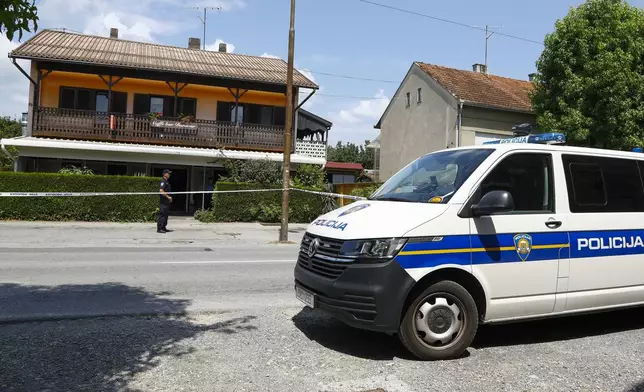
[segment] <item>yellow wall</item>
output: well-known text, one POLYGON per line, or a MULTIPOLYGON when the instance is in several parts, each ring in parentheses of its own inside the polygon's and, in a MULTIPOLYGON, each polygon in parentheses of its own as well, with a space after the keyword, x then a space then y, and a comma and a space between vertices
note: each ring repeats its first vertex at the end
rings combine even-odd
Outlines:
MULTIPOLYGON (((58 107, 59 99, 59 90, 61 86, 78 87, 107 90, 107 86, 99 76, 79 73, 59 72, 55 71, 49 74, 42 82, 41 89, 40 106, 51 107, 58 107)), ((197 119, 216 120, 217 106, 218 101, 234 102, 234 98, 227 88, 188 84, 179 94, 179 97, 197 98, 197 119)), ((113 91, 128 92, 127 113, 133 113, 134 93, 149 94, 155 94, 173 96, 173 92, 165 82, 140 79, 124 78, 114 87, 113 91)), ((286 99, 284 94, 255 91, 249 91, 240 99, 240 103, 248 103, 279 106, 285 106, 286 99)))

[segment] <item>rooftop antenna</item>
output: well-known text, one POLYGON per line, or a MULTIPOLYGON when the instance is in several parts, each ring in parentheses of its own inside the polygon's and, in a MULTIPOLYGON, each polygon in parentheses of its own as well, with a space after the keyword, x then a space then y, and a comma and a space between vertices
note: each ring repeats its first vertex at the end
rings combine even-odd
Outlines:
POLYGON ((206 24, 207 10, 221 10, 222 8, 221 6, 211 7, 205 6, 199 7, 201 6, 194 6, 192 7, 182 7, 185 9, 194 9, 198 10, 203 9, 203 17, 202 19, 199 15, 198 17, 201 21, 203 25, 203 50, 205 50, 206 42, 206 24))
MULTIPOLYGON (((495 26, 485 25, 485 70, 486 76, 488 73, 488 42, 491 37, 496 33, 496 31, 492 31, 489 29, 501 29, 503 28, 502 24, 501 26, 495 26)), ((480 26, 472 26, 474 27, 482 29, 484 27, 480 26)))

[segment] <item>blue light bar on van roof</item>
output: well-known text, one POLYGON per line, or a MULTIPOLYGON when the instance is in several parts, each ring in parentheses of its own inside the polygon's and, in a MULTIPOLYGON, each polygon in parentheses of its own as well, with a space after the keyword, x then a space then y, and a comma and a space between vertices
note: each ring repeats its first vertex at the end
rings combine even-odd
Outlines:
POLYGON ((566 138, 564 134, 560 133, 548 133, 546 134, 537 134, 511 138, 491 141, 485 142, 482 144, 493 144, 516 143, 522 143, 545 144, 563 144, 566 142, 566 138))

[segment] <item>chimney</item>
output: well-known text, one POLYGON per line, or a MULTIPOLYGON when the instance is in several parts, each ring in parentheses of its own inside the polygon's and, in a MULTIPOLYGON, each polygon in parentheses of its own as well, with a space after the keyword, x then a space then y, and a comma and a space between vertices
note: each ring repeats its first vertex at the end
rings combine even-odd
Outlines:
POLYGON ((534 81, 536 74, 537 73, 531 73, 527 76, 529 77, 529 81, 532 82, 534 81))
POLYGON ((473 66, 473 71, 477 73, 482 73, 487 74, 487 68, 484 64, 476 63, 473 66))
POLYGON ((110 31, 110 38, 117 39, 118 39, 118 29, 116 28, 111 28, 110 31))
POLYGON ((188 44, 188 48, 197 50, 201 49, 201 43, 200 38, 198 38, 190 37, 189 40, 188 44))
POLYGON ((219 46, 219 52, 226 53, 227 51, 227 44, 225 43, 220 43, 219 46))

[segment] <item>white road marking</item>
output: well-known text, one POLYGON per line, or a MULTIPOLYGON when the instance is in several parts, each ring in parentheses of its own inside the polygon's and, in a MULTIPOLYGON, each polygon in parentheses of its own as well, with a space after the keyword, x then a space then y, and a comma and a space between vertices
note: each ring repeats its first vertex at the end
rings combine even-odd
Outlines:
POLYGON ((151 262, 151 264, 205 264, 226 264, 249 263, 294 263, 298 260, 294 259, 290 259, 286 260, 220 260, 198 261, 167 261, 151 262))

